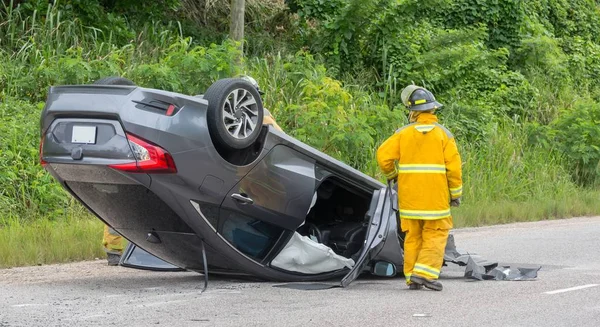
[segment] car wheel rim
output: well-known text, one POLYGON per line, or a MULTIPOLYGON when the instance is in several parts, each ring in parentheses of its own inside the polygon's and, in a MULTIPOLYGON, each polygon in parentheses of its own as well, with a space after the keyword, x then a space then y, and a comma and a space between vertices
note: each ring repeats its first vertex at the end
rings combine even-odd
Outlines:
POLYGON ((258 105, 253 95, 245 89, 235 89, 228 95, 222 107, 223 117, 223 123, 228 133, 236 139, 244 139, 250 136, 255 130, 258 123, 258 105))

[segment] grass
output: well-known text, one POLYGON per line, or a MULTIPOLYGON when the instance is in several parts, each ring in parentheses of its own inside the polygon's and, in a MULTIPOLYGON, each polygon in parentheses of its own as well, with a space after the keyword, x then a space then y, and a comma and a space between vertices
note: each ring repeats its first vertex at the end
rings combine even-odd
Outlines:
POLYGON ((0 268, 70 262, 105 257, 102 245, 103 224, 100 220, 93 218, 85 213, 78 217, 74 217, 52 221, 48 219, 41 219, 24 223, 18 220, 13 220, 0 228, 0 268))
POLYGON ((592 216, 600 214, 600 203, 597 198, 600 198, 600 191, 588 190, 580 190, 579 192, 560 198, 547 198, 529 199, 525 201, 512 201, 508 200, 496 201, 483 201, 472 203, 465 203, 459 208, 453 210, 453 216, 455 228, 503 224, 517 222, 530 222, 544 220, 549 220, 582 216, 592 216))

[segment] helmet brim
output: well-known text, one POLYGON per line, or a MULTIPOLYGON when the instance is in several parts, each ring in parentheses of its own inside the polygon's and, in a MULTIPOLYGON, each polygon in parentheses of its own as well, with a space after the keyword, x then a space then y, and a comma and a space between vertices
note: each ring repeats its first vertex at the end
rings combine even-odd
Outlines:
POLYGON ((415 105, 409 108, 407 108, 411 111, 415 111, 419 112, 432 110, 435 109, 440 109, 444 106, 442 104, 436 101, 433 102, 423 104, 417 105, 415 105))

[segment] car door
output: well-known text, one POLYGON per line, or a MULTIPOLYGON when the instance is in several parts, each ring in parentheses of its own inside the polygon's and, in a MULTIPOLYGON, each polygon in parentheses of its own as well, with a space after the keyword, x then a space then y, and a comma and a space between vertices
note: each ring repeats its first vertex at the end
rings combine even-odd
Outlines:
POLYGON ((365 240, 365 245, 362 249, 360 255, 351 271, 341 280, 341 287, 347 287, 360 275, 370 262, 374 259, 384 246, 385 242, 389 239, 388 234, 390 223, 394 221, 395 217, 394 208, 392 207, 394 203, 393 198, 392 191, 388 186, 374 193, 374 197, 378 195, 376 208, 371 217, 365 240))
POLYGON ((315 160, 284 145, 277 145, 245 176, 229 191, 221 205, 218 232, 233 246, 245 254, 257 260, 263 260, 276 244, 284 244, 280 240, 282 233, 287 232, 289 236, 305 221, 315 190, 315 160))

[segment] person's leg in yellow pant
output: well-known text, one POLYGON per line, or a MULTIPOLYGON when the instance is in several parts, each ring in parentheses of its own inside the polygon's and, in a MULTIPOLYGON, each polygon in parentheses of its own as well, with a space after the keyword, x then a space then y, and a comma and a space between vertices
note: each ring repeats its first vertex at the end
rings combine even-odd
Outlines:
POLYGON ((111 265, 118 265, 119 260, 124 248, 123 243, 123 238, 117 232, 107 225, 105 225, 104 228, 103 245, 104 249, 107 254, 108 264, 111 265))
POLYGON ((441 268, 443 264, 444 253, 450 228, 452 228, 452 218, 446 218, 435 220, 427 220, 423 221, 421 237, 422 237, 422 245, 413 269, 411 277, 411 281, 421 282, 425 286, 437 290, 442 290, 442 283, 436 282, 439 277, 441 268))
POLYGON ((413 269, 417 260, 422 247, 422 231, 423 221, 412 219, 401 219, 401 227, 403 232, 405 232, 404 251, 404 275, 406 279, 407 285, 411 285, 410 278, 413 272, 413 269))

